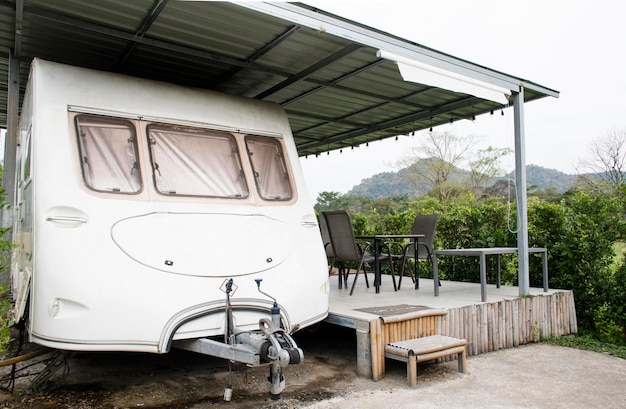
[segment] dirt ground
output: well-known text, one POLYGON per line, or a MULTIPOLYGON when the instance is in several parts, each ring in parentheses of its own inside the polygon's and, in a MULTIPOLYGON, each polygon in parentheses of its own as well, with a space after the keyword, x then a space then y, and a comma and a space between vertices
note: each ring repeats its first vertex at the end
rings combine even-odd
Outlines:
MULTIPOLYGON (((468 374, 458 374, 456 362, 425 365, 419 367, 418 384, 414 389, 407 385, 405 364, 388 360, 386 377, 378 382, 356 377, 356 339, 353 331, 330 325, 322 325, 315 331, 303 331, 294 337, 305 352, 304 363, 289 366, 285 371, 286 387, 280 400, 270 400, 266 389, 267 367, 251 368, 236 366, 233 373, 233 396, 230 402, 223 401, 223 392, 228 380, 227 365, 224 361, 176 349, 165 355, 118 353, 78 353, 73 355, 40 391, 29 389, 30 382, 43 369, 48 353, 18 366, 32 365, 18 373, 13 393, 0 392, 0 408, 60 409, 65 408, 161 408, 184 409, 221 408, 244 409, 261 407, 270 409, 299 408, 329 409, 372 408, 626 408, 626 360, 607 355, 544 344, 536 344, 468 357, 468 374)), ((0 373, 5 381, 12 367, 2 367, 0 373)))

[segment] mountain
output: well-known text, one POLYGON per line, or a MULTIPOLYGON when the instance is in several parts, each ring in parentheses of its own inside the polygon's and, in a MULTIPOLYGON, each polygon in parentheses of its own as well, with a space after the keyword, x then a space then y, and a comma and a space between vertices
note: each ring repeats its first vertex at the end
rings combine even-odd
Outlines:
MULTIPOLYGON (((422 166, 421 161, 408 167, 402 169, 396 172, 383 172, 362 180, 360 184, 356 185, 346 193, 348 195, 357 196, 361 196, 373 199, 395 196, 407 195, 409 197, 419 197, 426 193, 428 186, 420 186, 411 182, 409 175, 415 172, 414 166, 422 166)), ((535 165, 527 165, 526 170, 527 185, 535 190, 542 190, 551 188, 557 193, 563 193, 572 187, 577 177, 576 175, 569 175, 557 170, 545 168, 535 165)), ((461 169, 456 169, 451 175, 451 181, 458 181, 467 176, 468 172, 461 169)), ((501 181, 510 179, 514 181, 514 172, 510 172, 506 177, 498 179, 501 181)), ((497 178, 493 183, 498 183, 497 178)))
MULTIPOLYGON (((553 188, 556 193, 563 193, 572 187, 578 177, 577 175, 570 175, 554 169, 543 168, 543 167, 536 165, 527 165, 526 169, 527 185, 536 189, 541 190, 553 188)), ((507 178, 515 179, 515 175, 513 171, 507 175, 507 178)))

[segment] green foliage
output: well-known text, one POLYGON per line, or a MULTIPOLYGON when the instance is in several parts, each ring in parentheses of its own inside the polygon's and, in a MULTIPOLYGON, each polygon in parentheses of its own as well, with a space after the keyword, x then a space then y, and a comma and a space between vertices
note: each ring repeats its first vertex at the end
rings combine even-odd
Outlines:
POLYGON ((626 344, 619 342, 615 343, 603 341, 599 339, 591 333, 583 330, 580 334, 548 339, 547 342, 555 345, 593 351, 601 353, 607 353, 621 358, 626 359, 626 344))
MULTIPOLYGON (((11 340, 10 332, 10 328, 13 324, 12 315, 12 305, 9 286, 0 286, 0 354, 6 351, 11 340)), ((9 229, 0 229, 0 276, 5 278, 9 274, 10 268, 10 257, 12 248, 12 244, 8 238, 9 229)), ((0 211, 6 209, 9 205, 5 200, 6 192, 2 187, 0 190, 0 211)), ((3 171, 0 168, 0 180, 3 171)))
POLYGON ((599 195, 591 196, 579 190, 561 204, 562 211, 558 214, 548 212, 552 217, 533 220, 533 225, 549 234, 552 240, 549 244, 550 264, 550 283, 552 288, 561 288, 574 290, 578 318, 580 326, 596 332, 598 316, 606 302, 606 291, 611 285, 611 266, 614 256, 612 244, 624 231, 624 224, 620 211, 620 204, 618 200, 599 195))
MULTIPOLYGON (((626 342, 626 265, 622 264, 613 274, 607 287, 606 296, 607 298, 606 317, 614 324, 617 331, 613 331, 613 333, 619 331, 621 332, 620 337, 622 342, 626 342)), ((615 338, 610 331, 608 331, 606 338, 611 339, 615 338)))
POLYGON ((0 354, 5 353, 11 341, 11 337, 10 328, 13 324, 12 313, 13 305, 10 297, 9 286, 0 286, 0 354))

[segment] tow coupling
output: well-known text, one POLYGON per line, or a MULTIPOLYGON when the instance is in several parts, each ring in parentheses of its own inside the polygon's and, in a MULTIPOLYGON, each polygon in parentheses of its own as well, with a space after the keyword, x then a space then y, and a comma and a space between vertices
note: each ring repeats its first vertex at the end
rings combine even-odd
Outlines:
MULTIPOLYGON (((280 327, 280 312, 276 300, 270 296, 274 301, 274 308, 272 308, 272 319, 263 318, 259 319, 259 330, 247 331, 241 331, 234 327, 233 313, 230 302, 230 297, 236 289, 231 278, 223 284, 223 290, 226 294, 226 329, 223 342, 207 338, 176 341, 173 346, 182 349, 226 359, 229 361, 229 374, 228 383, 224 393, 224 401, 230 401, 232 396, 232 362, 239 362, 254 367, 264 365, 269 365, 268 389, 272 399, 279 399, 285 387, 285 381, 283 370, 288 364, 299 364, 304 360, 303 352, 297 345, 291 336, 280 327)), ((256 281, 261 293, 266 294, 260 290, 260 280, 256 281)))

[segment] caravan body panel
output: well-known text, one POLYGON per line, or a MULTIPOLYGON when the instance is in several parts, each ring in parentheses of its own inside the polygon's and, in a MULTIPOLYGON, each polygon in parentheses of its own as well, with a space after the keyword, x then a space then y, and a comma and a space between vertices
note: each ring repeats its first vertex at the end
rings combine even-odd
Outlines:
POLYGON ((166 352, 172 339, 224 335, 225 280, 233 278, 237 289, 231 300, 237 327, 244 329, 258 328, 258 319, 269 317, 273 301, 258 291, 255 279, 262 279, 262 290, 278 300, 283 326, 289 333, 324 319, 328 311, 328 276, 325 256, 312 204, 306 193, 294 143, 284 110, 275 104, 113 74, 72 67, 34 59, 21 124, 15 234, 16 251, 13 260, 13 290, 27 307, 23 312, 32 342, 61 349, 166 352))

